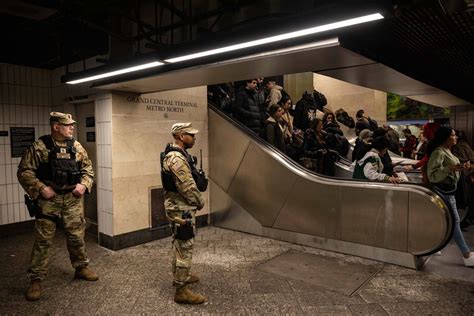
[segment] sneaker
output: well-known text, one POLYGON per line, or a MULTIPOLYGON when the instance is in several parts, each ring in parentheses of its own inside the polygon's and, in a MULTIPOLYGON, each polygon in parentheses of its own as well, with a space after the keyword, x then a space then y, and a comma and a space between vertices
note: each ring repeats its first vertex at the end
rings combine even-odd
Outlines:
POLYGON ((467 267, 474 267, 474 253, 472 252, 470 252, 470 254, 468 258, 464 258, 463 256, 464 264, 467 267))

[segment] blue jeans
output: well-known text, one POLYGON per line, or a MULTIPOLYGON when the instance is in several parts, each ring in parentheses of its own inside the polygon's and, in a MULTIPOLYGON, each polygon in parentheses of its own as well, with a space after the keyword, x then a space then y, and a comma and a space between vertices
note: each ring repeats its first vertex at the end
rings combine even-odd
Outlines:
POLYGON ((451 195, 443 194, 438 191, 437 192, 444 197, 451 207, 453 211, 454 215, 454 232, 453 237, 456 244, 460 250, 463 254, 471 252, 470 251, 468 246, 466 243, 461 230, 460 225, 460 219, 456 204, 455 195, 453 194, 451 195))

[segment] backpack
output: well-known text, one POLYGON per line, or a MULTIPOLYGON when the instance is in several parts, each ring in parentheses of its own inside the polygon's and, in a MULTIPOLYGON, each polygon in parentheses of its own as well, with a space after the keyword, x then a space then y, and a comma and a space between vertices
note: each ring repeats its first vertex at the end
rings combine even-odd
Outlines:
POLYGON ((313 91, 313 96, 315 104, 316 105, 318 109, 322 110, 325 105, 327 105, 327 100, 325 96, 321 93, 316 90, 313 91))
POLYGON ((336 120, 341 123, 350 128, 354 128, 355 126, 355 122, 353 118, 349 116, 349 115, 346 111, 341 108, 342 109, 337 110, 335 114, 336 114, 336 120))

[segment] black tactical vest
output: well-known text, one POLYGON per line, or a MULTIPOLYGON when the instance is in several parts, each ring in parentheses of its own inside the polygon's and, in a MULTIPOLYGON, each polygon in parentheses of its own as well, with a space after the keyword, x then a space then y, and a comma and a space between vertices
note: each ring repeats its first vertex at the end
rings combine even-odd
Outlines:
POLYGON ((37 171, 37 176, 39 180, 48 184, 52 184, 54 187, 59 188, 65 185, 74 185, 81 182, 80 162, 76 162, 76 150, 74 146, 74 139, 68 139, 66 143, 66 147, 57 146, 50 135, 45 135, 39 138, 42 140, 49 152, 48 162, 40 164, 37 171))
POLYGON ((167 154, 172 151, 177 151, 181 153, 186 159, 191 169, 191 173, 199 191, 202 192, 206 191, 208 185, 208 181, 203 170, 198 170, 196 167, 196 163, 194 159, 186 151, 181 149, 177 147, 171 146, 171 144, 167 144, 165 151, 160 153, 161 172, 161 176, 163 188, 167 191, 178 192, 173 177, 172 173, 164 169, 163 164, 164 159, 167 154))

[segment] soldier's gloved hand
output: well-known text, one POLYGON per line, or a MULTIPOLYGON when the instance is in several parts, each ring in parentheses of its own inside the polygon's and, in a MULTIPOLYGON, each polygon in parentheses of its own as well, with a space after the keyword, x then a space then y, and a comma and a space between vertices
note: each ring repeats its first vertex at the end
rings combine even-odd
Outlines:
POLYGON ((86 189, 85 185, 78 183, 72 192, 73 195, 77 197, 82 197, 84 194, 86 190, 86 189))
POLYGON ((49 200, 55 197, 56 196, 56 192, 54 190, 51 186, 45 186, 40 192, 41 196, 46 200, 49 200))

